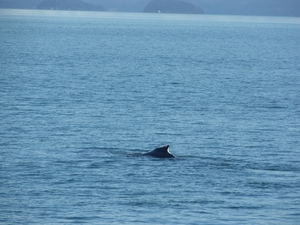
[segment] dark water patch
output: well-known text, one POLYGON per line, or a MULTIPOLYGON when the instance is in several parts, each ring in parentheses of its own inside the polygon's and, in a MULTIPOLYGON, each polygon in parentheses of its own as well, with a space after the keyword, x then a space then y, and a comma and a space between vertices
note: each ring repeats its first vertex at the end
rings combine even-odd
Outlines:
POLYGON ((144 157, 143 153, 144 155, 144 153, 129 152, 127 152, 126 155, 126 157, 134 157, 132 158, 139 157, 144 157))
POLYGON ((171 200, 167 202, 171 204, 169 205, 180 206, 187 204, 189 205, 190 204, 198 206, 201 205, 201 206, 210 205, 221 205, 225 203, 225 201, 219 200, 211 200, 203 198, 204 199, 200 199, 192 200, 193 199, 187 200, 171 200))
POLYGON ((102 161, 100 162, 95 162, 91 163, 88 167, 90 169, 98 169, 102 167, 103 167, 103 162, 102 161))
MULTIPOLYGON (((82 224, 99 223, 101 221, 101 217, 93 216, 77 216, 75 215, 73 216, 59 217, 57 218, 59 223, 68 224, 68 223, 77 224, 82 224)), ((88 215, 88 212, 87 213, 88 215)))
POLYGON ((289 188, 293 187, 293 185, 285 184, 281 183, 283 182, 269 181, 270 182, 266 181, 265 182, 263 181, 259 181, 255 182, 249 182, 248 186, 256 189, 268 190, 275 189, 289 188))
POLYGON ((268 105, 263 108, 270 109, 287 109, 288 107, 287 106, 273 105, 268 105))
POLYGON ((247 210, 245 211, 252 210, 250 211, 255 210, 259 210, 263 208, 263 206, 252 206, 242 205, 238 205, 236 206, 227 206, 223 208, 225 208, 234 210, 238 211, 242 211, 247 210))
POLYGON ((248 170, 249 169, 260 171, 264 171, 269 172, 267 171, 274 172, 289 172, 296 173, 300 171, 300 167, 295 165, 287 164, 279 164, 271 165, 264 163, 256 164, 258 163, 253 163, 249 165, 247 165, 248 170))
POLYGON ((71 160, 66 159, 62 160, 58 160, 54 161, 54 164, 59 165, 70 167, 78 167, 76 166, 80 167, 90 163, 93 160, 91 159, 81 159, 71 160))

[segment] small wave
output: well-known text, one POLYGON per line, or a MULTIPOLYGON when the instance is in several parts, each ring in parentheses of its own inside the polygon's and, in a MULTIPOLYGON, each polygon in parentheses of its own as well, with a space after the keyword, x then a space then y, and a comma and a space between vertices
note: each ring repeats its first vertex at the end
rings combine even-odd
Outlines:
POLYGON ((263 165, 259 164, 261 165, 250 165, 246 168, 259 171, 282 172, 300 172, 300 168, 298 166, 292 165, 280 164, 282 165, 263 165))
POLYGON ((256 181, 254 182, 249 182, 248 186, 249 186, 256 189, 277 189, 288 188, 292 188, 295 186, 293 185, 283 183, 267 181, 256 181))

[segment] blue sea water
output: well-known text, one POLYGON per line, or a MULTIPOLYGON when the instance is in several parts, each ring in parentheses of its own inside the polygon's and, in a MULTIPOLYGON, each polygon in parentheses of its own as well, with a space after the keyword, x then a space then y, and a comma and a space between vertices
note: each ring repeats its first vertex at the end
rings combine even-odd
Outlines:
POLYGON ((192 15, 133 14, 127 13, 7 10, 0 11, 0 224, 68 224, 75 223, 98 224, 299 224, 300 217, 300 18, 288 18, 192 15), (143 153, 165 144, 170 144, 170 151, 175 155, 176 159, 161 159, 145 157, 133 157, 137 153, 143 153))

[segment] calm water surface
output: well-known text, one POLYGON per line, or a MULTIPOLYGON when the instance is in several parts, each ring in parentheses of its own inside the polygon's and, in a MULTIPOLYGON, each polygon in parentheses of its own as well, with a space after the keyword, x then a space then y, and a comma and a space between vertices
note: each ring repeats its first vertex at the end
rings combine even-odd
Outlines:
POLYGON ((299 18, 278 18, 137 14, 0 10, 0 214, 0 224, 60 224, 76 223, 99 224, 299 224, 300 214, 300 24, 299 18), (143 153, 168 143, 176 159, 159 159, 144 157, 134 157, 135 153, 143 153))

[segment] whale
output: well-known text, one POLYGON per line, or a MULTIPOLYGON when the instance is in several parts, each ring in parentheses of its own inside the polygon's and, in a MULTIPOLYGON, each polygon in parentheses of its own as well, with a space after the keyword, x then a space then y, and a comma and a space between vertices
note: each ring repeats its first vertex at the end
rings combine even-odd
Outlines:
POLYGON ((167 146, 163 146, 156 148, 153 150, 147 153, 145 153, 142 155, 149 156, 160 158, 175 158, 175 156, 170 153, 169 149, 169 145, 165 145, 167 146))

